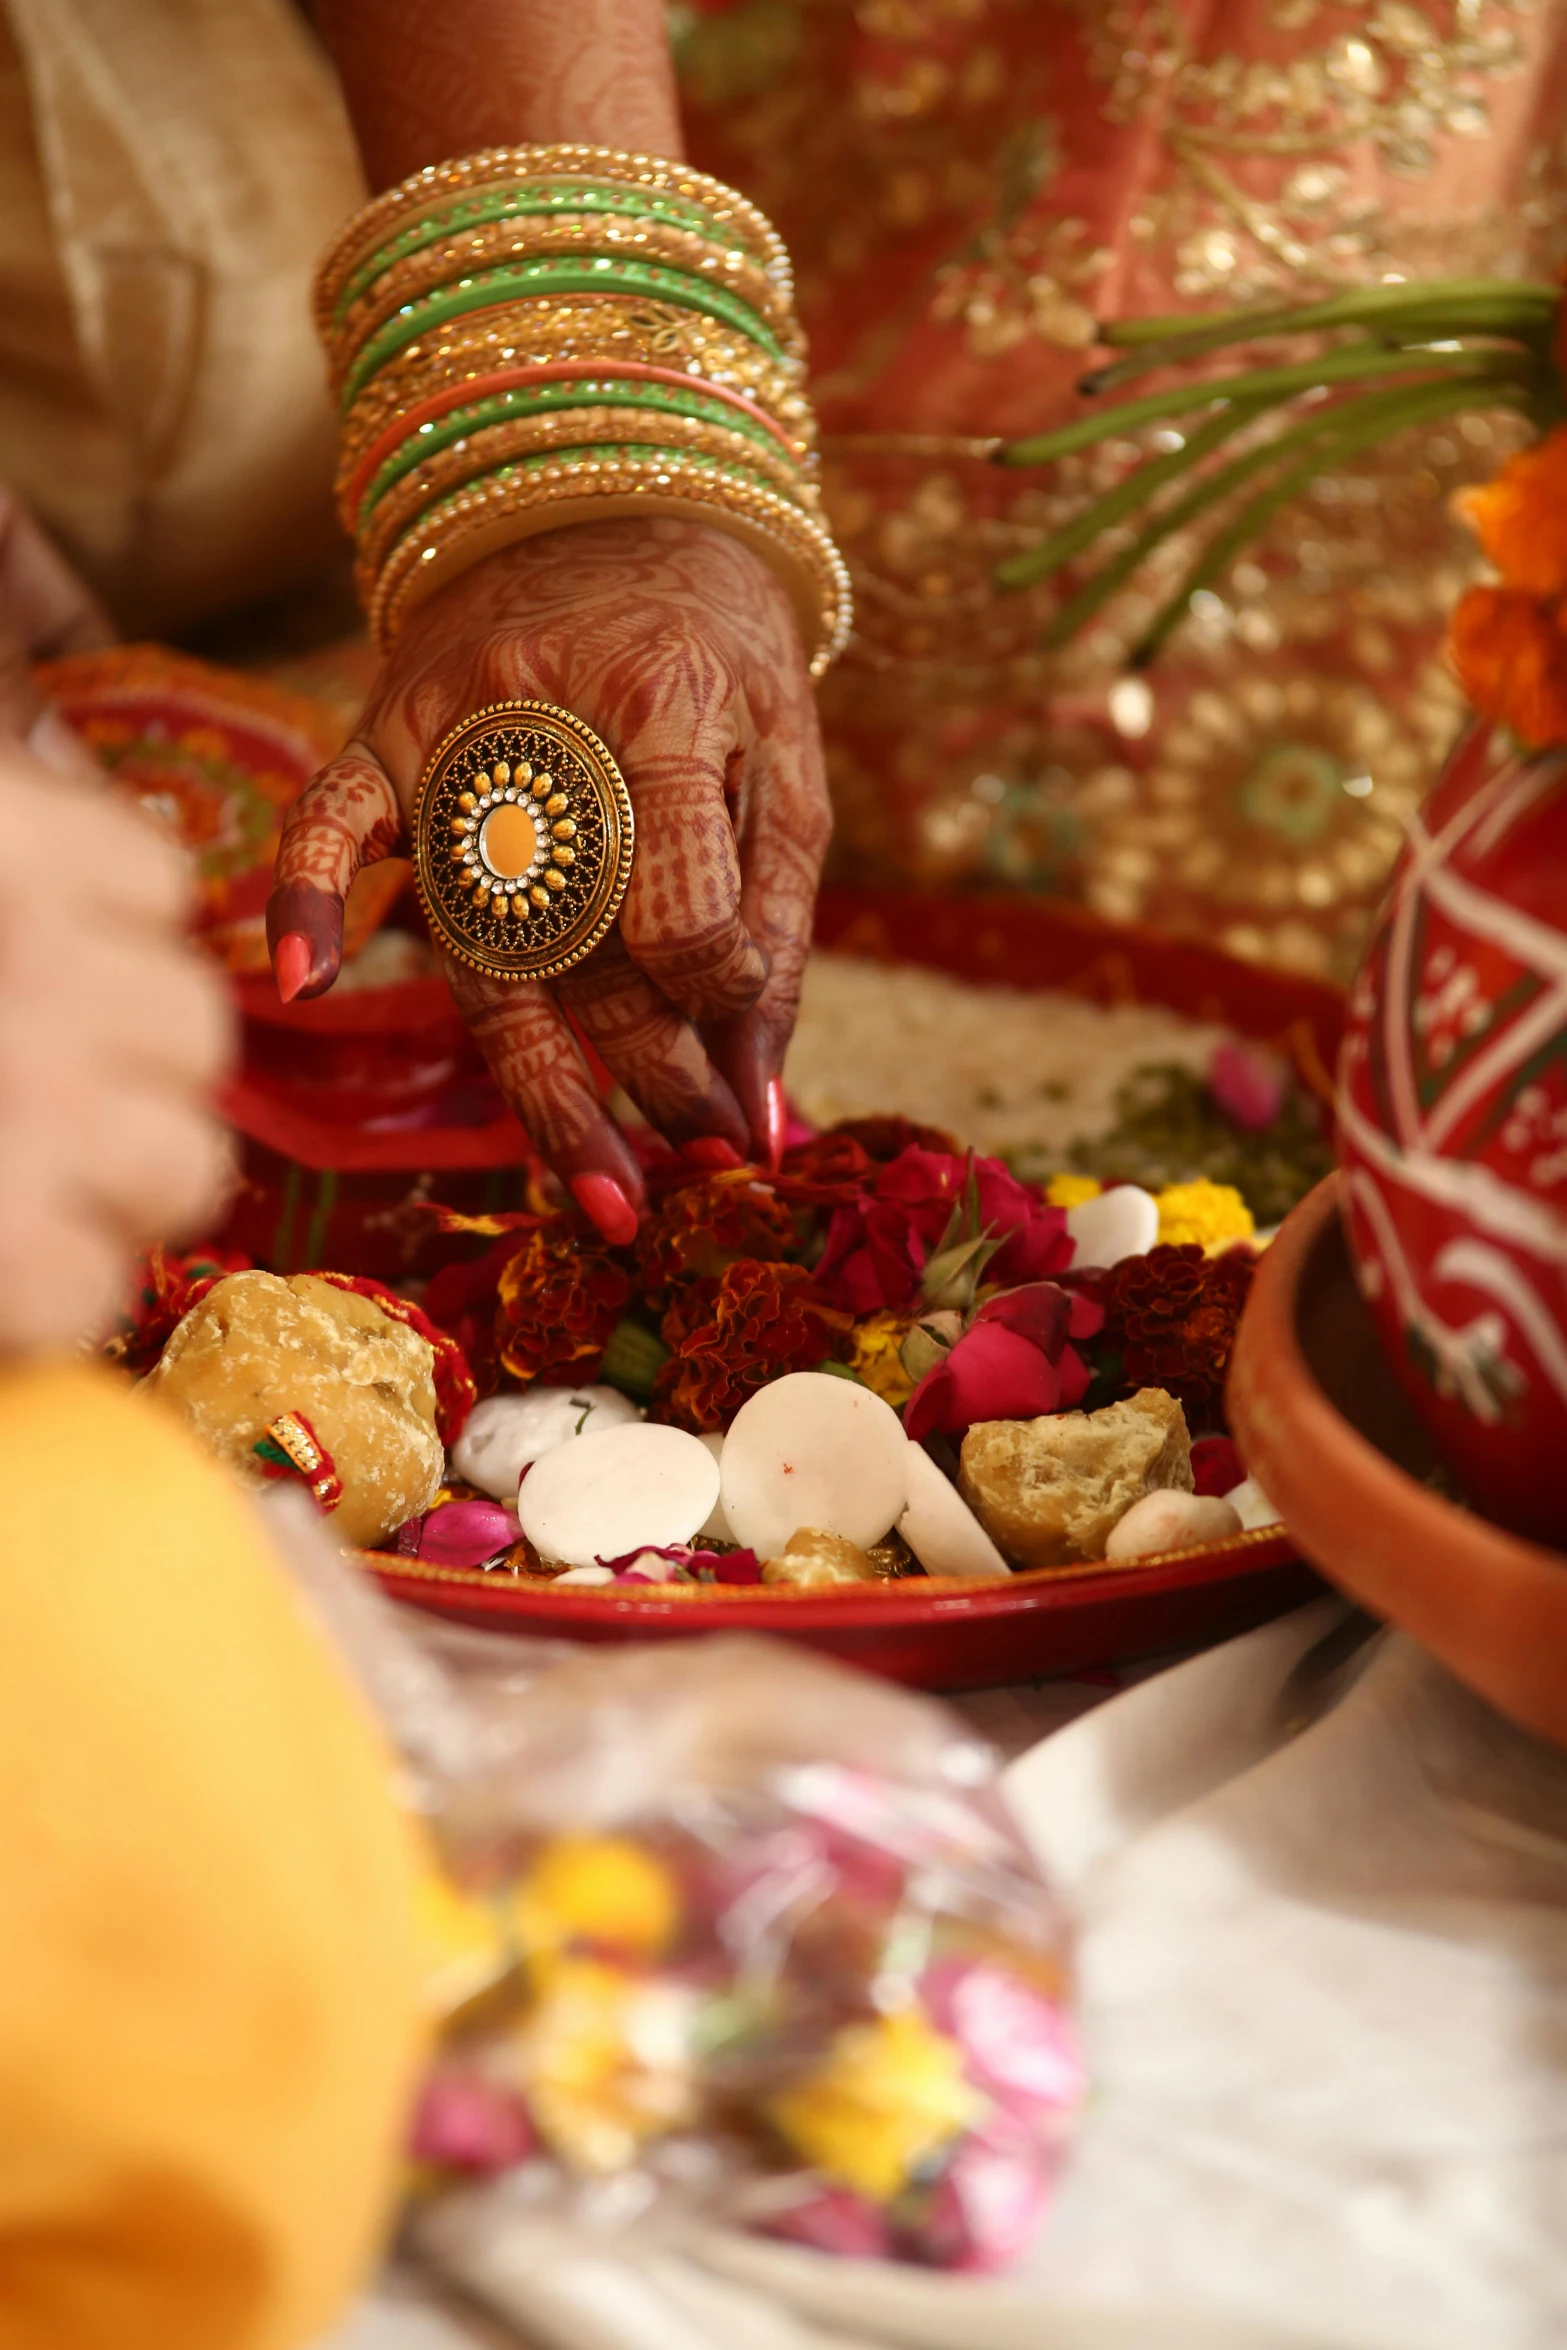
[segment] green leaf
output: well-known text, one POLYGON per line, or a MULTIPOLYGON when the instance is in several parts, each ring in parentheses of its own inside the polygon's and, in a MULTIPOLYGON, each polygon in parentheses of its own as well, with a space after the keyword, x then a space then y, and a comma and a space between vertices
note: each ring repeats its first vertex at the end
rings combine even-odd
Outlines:
POLYGON ((625 1317, 618 1323, 610 1338, 599 1374, 601 1380, 643 1403, 651 1399, 657 1372, 670 1355, 670 1350, 656 1333, 632 1317, 625 1317))

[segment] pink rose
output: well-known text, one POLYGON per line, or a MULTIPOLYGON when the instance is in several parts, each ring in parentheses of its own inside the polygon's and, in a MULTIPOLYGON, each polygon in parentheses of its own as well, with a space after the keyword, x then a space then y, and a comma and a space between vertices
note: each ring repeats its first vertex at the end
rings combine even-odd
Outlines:
POLYGON ((956 1345, 917 1384, 904 1409, 905 1431, 917 1442, 936 1430, 959 1435, 978 1420, 1033 1418, 1076 1407, 1086 1391, 1090 1373, 1068 1339, 1092 1337, 1103 1324, 1103 1309, 1085 1296, 1070 1296, 1054 1284, 1042 1281, 988 1299, 956 1345))

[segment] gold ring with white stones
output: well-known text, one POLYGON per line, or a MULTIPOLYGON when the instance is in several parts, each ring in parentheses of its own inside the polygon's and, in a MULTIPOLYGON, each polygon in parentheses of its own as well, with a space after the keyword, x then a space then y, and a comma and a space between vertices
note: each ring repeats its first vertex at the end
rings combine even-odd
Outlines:
POLYGON ((493 704, 471 714, 437 745, 420 782, 413 817, 414 867, 419 898, 437 945, 475 970, 508 981, 552 979, 588 955, 611 928, 630 880, 635 828, 630 798, 615 759, 594 731, 568 710, 543 701, 522 700, 493 704))

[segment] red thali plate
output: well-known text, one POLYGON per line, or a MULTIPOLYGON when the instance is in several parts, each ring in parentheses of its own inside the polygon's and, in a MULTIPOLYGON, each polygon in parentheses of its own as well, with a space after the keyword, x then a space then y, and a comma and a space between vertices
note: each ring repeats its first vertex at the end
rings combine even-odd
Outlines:
POLYGON ((617 1589, 553 1585, 502 1573, 435 1568, 380 1553, 363 1556, 388 1595, 470 1625, 534 1637, 617 1642, 740 1631, 781 1635, 891 1679, 935 1691, 1000 1686, 1215 1641, 1252 1628, 1321 1591, 1282 1529, 1260 1529, 1203 1549, 1171 1554, 1136 1568, 1028 1571, 992 1584, 926 1578, 826 1592, 688 1586, 617 1589))
MULTIPOLYGON (((364 1559, 388 1594, 456 1621, 522 1635, 588 1641, 665 1639, 736 1630, 788 1637, 889 1678, 936 1691, 998 1686, 1205 1644, 1249 1630, 1322 1590, 1283 1529, 1263 1529, 1133 1567, 1025 1571, 995 1584, 926 1579, 824 1592, 697 1587, 606 1590, 429 1566, 377 1553, 364 1559)), ((1292 1060, 1304 1083, 1326 1096, 1338 1046, 1344 998, 1325 985, 1247 965, 1209 948, 1110 924, 1076 908, 1015 893, 992 896, 840 888, 823 891, 815 930, 819 943, 884 961, 923 963, 971 981, 1060 989, 1101 1002, 1154 1002, 1267 1044, 1292 1060)))

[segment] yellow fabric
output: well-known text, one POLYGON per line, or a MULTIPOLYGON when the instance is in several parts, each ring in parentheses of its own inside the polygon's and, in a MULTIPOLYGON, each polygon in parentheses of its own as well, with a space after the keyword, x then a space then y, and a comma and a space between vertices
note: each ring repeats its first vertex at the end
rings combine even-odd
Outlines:
POLYGON ((6 2350, 272 2350, 313 2340, 373 2255, 392 2192, 397 2141, 417 2055, 413 1840, 391 1801, 388 1759, 371 1722, 266 1551, 259 1525, 233 1487, 154 1406, 98 1372, 69 1366, 0 1379, 0 1476, 9 1536, 0 1579, 0 2342, 6 2350))

